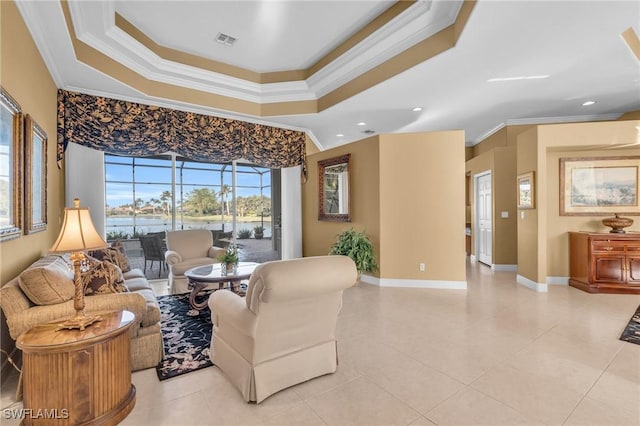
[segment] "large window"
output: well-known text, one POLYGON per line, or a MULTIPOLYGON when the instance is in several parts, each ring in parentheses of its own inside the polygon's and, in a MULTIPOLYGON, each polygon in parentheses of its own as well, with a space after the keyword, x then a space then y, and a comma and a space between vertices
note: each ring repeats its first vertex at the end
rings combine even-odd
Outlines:
POLYGON ((235 186, 232 164, 205 163, 169 155, 144 158, 105 155, 106 226, 108 239, 121 238, 133 238, 145 233, 181 229, 220 229, 228 232, 235 228, 236 232, 258 226, 264 227, 264 236, 271 236, 271 173, 270 169, 251 165, 239 164, 235 167, 235 186))

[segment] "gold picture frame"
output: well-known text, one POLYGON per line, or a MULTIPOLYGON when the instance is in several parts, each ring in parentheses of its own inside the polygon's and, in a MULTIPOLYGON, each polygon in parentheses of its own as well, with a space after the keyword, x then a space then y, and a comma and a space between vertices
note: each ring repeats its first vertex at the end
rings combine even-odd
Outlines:
POLYGON ((534 172, 532 171, 517 176, 518 199, 518 209, 535 209, 535 187, 534 172))
POLYGON ((35 122, 31 116, 27 114, 25 117, 25 159, 25 234, 30 234, 46 230, 47 226, 47 136, 43 129, 35 122))
POLYGON ((638 196, 638 191, 640 180, 640 156, 622 156, 618 157, 560 158, 560 216, 601 216, 613 214, 640 215, 640 206, 638 196))
POLYGON ((22 233, 22 184, 23 180, 22 165, 22 142, 23 138, 22 123, 22 110, 20 106, 3 87, 0 87, 0 242, 20 237, 22 233))

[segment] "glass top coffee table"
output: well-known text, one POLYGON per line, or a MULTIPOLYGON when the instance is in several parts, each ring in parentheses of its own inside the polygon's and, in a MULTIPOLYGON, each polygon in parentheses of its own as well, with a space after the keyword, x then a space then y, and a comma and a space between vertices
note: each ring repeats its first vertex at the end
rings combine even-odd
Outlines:
POLYGON ((244 280, 248 280, 254 270, 259 264, 251 262, 239 262, 236 268, 232 271, 227 271, 221 263, 213 264, 201 266, 189 269, 184 273, 188 280, 188 286, 191 290, 189 297, 189 303, 192 308, 187 315, 194 316, 198 315, 198 311, 202 310, 207 304, 207 299, 197 303, 196 296, 203 290, 213 284, 218 283, 218 288, 213 287, 213 291, 226 288, 243 296, 245 290, 241 288, 240 282, 244 280))

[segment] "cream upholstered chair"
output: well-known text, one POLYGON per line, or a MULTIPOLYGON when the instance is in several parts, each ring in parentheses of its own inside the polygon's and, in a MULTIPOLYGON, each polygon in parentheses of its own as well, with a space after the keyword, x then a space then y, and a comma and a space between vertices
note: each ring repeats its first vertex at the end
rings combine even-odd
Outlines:
POLYGON ((269 262, 259 265, 251 275, 245 299, 229 291, 217 291, 210 296, 208 304, 211 309, 213 326, 211 350, 211 359, 240 391, 245 400, 260 402, 272 394, 288 387, 322 375, 335 372, 337 367, 337 345, 335 335, 337 317, 342 304, 342 291, 353 285, 358 278, 354 262, 347 256, 322 256, 269 262))
POLYGON ((166 263, 169 267, 169 285, 172 293, 181 293, 189 291, 188 286, 188 281, 184 274, 188 269, 199 266, 218 263, 218 258, 225 250, 221 248, 213 246, 213 239, 212 234, 209 230, 203 229, 187 230, 167 232, 167 250, 165 254, 166 263))

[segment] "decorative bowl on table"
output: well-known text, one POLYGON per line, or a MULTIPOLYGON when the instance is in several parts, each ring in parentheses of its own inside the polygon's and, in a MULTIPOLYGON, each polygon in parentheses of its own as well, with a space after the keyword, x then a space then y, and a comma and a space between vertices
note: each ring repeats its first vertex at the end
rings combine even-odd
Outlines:
POLYGON ((615 213, 615 216, 603 219, 602 222, 605 226, 612 228, 610 233, 625 233, 624 228, 631 226, 634 222, 632 218, 620 217, 618 213, 615 213))

